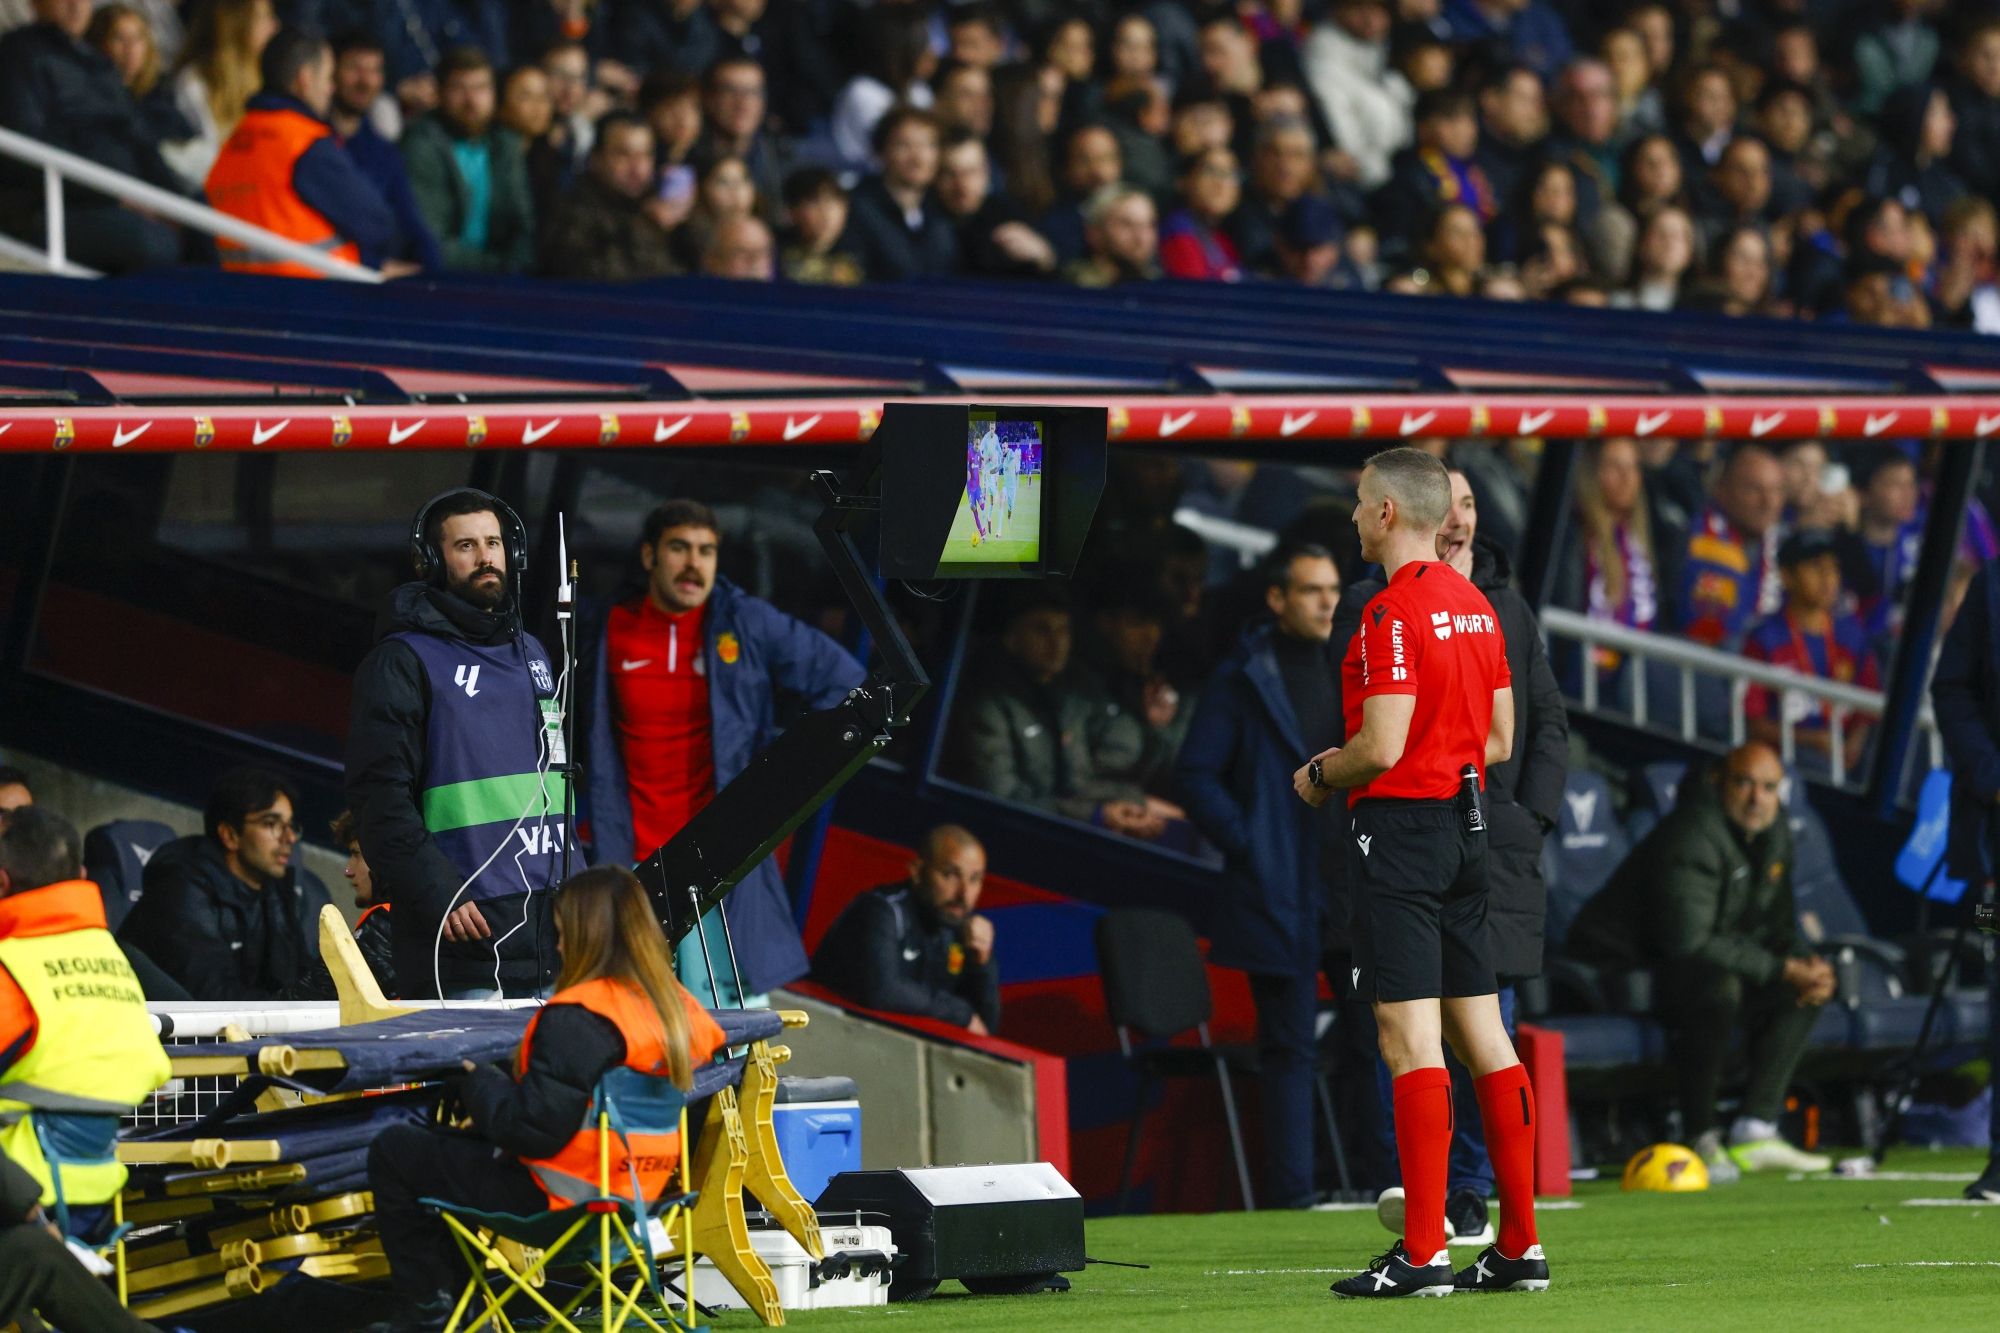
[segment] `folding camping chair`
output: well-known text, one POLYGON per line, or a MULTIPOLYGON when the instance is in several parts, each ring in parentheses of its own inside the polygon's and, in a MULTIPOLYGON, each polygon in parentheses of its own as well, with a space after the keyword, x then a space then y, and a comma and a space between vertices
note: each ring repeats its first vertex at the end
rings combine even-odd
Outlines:
POLYGON ((593 1293, 601 1298, 602 1333, 617 1333, 633 1317, 654 1333, 694 1329, 693 1271, 694 1235, 687 1144, 686 1096, 668 1078, 619 1067, 599 1080, 586 1123, 597 1126, 599 1174, 598 1193, 575 1206, 526 1216, 483 1212, 433 1198, 420 1201, 443 1217, 468 1264, 471 1276, 447 1324, 447 1333, 475 1333, 489 1323, 510 1333, 515 1327, 505 1308, 517 1296, 526 1296, 555 1327, 569 1333, 583 1333, 570 1317, 593 1293), (629 1148, 629 1134, 662 1134, 677 1128, 682 1146, 676 1192, 658 1200, 641 1199, 636 1170, 627 1182, 612 1181, 611 1147, 614 1136, 629 1148), (658 1260, 677 1254, 683 1258, 684 1323, 667 1310, 658 1273, 658 1260), (563 1267, 582 1267, 588 1278, 560 1308, 540 1290, 546 1271, 563 1267), (670 1248, 656 1256, 649 1237, 653 1222, 659 1222, 670 1248), (614 1280, 613 1273, 630 1261, 641 1270, 628 1286, 614 1280), (658 1322, 639 1301, 649 1290, 666 1323, 658 1322), (540 1251, 529 1263, 517 1263, 515 1245, 540 1251), (483 1302, 483 1313, 463 1325, 476 1296, 483 1302), (486 1270, 495 1268, 506 1289, 497 1291, 486 1270), (584 1250, 580 1256, 570 1254, 572 1243, 584 1250), (613 1187, 623 1184, 632 1190, 624 1195, 613 1187))

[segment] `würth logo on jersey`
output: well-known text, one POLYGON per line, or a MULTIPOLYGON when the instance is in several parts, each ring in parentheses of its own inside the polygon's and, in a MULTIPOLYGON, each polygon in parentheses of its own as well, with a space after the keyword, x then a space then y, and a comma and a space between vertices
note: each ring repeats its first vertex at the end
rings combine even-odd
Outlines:
POLYGON ((1431 618, 1434 632, 1438 640, 1448 640, 1454 632, 1463 633, 1495 633, 1495 622, 1492 616, 1477 613, 1456 615, 1441 611, 1433 613, 1431 618))

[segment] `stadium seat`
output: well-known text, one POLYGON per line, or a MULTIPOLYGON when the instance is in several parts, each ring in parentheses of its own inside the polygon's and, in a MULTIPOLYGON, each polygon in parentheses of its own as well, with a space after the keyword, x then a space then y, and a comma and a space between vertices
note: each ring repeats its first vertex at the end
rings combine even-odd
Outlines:
POLYGON ((104 902, 108 928, 115 934, 142 892, 144 867, 159 848, 179 836, 172 827, 162 822, 149 820, 116 820, 97 826, 86 833, 83 849, 85 876, 98 885, 104 902))
POLYGON ((1604 887, 1630 850, 1628 836, 1615 817, 1611 785, 1600 773, 1584 770, 1568 774, 1554 837, 1548 842, 1545 863, 1549 892, 1544 936, 1551 952, 1560 952, 1570 925, 1583 905, 1604 887))
POLYGON ((1697 769, 1696 765, 1679 761, 1663 761, 1643 765, 1636 774, 1632 812, 1626 822, 1627 834, 1635 846, 1676 805, 1681 784, 1697 769))
POLYGON ((1125 1212, 1153 1082, 1158 1079, 1215 1076, 1219 1083, 1245 1211, 1254 1210, 1254 1196, 1230 1074, 1232 1062, 1242 1069, 1250 1064, 1237 1049, 1212 1045, 1207 1027, 1213 1005, 1204 962, 1193 928, 1178 914, 1149 909, 1122 909, 1106 913, 1096 924, 1095 939, 1108 1015, 1116 1028, 1121 1051, 1139 1071, 1139 1089, 1117 1196, 1117 1212, 1125 1212), (1198 1033, 1199 1047, 1154 1046, 1136 1049, 1131 1036, 1162 1043, 1191 1029, 1198 1033))

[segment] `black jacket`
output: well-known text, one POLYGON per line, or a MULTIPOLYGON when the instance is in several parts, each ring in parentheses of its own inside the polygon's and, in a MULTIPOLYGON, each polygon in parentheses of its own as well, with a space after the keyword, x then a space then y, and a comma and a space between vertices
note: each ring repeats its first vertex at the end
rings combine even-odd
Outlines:
POLYGON ((144 872, 144 891, 119 930, 120 938, 143 952, 198 1000, 256 1001, 277 999, 316 959, 319 910, 331 901, 323 886, 297 866, 260 889, 252 889, 231 873, 219 844, 202 834, 169 842, 152 856, 144 872))
POLYGON ((495 1145, 521 1158, 547 1158, 571 1140, 585 1121, 596 1085, 604 1073, 625 1060, 625 1042, 614 1022, 580 1005, 563 1003, 546 1006, 536 1027, 532 1060, 518 1079, 497 1065, 484 1065, 461 1080, 459 1094, 477 1129, 495 1145))
POLYGON ((1932 704, 1953 775, 1946 871, 1953 876, 1980 883, 1994 875, 1995 845, 2000 839, 2000 715, 2000 571, 1990 562, 1973 580, 1943 644, 1931 686, 1932 704))
MULTIPOLYGON (((1515 737, 1512 757, 1488 770, 1485 797, 1488 819, 1488 921, 1495 967, 1504 983, 1541 974, 1546 897, 1540 864, 1543 836, 1560 811, 1566 775, 1568 728, 1566 706, 1546 656, 1537 620, 1527 601, 1511 586, 1512 568, 1503 548, 1483 536, 1475 538, 1472 582, 1492 603, 1502 629, 1515 700, 1515 737)), ((1335 616, 1332 641, 1337 656, 1343 659, 1364 607, 1384 586, 1371 579, 1345 589, 1335 616)))
MULTIPOLYGON (((353 933, 359 950, 385 997, 395 998, 400 995, 395 968, 390 906, 381 902, 363 913, 353 933)), ((286 988, 283 998, 290 1000, 332 1000, 338 998, 337 990, 323 958, 316 958, 300 978, 286 988)))
POLYGON ((866 1007, 918 1015, 965 1027, 976 1013, 990 1033, 998 1029, 1000 1007, 997 964, 978 964, 958 944, 958 931, 937 919, 905 882, 879 887, 853 900, 833 923, 814 954, 812 979, 866 1007), (955 955, 961 962, 955 975, 950 964, 955 955))
MULTIPOLYGON (((0 38, 0 125, 177 194, 187 194, 186 187, 158 155, 158 124, 143 112, 123 84, 108 58, 51 23, 37 22, 0 38)), ((40 215, 41 173, 8 161, 4 169, 7 185, 40 215)), ((71 206, 106 203, 105 197, 70 184, 64 192, 71 206)))
POLYGON ((914 230, 878 175, 864 180, 852 191, 848 224, 839 248, 857 256, 869 281, 890 281, 918 277, 950 276, 958 267, 958 237, 953 223, 932 198, 925 198, 917 225, 914 230))
MULTIPOLYGON (((429 681, 415 652, 401 641, 382 637, 355 672, 347 747, 345 792, 357 823, 357 836, 381 898, 398 905, 391 917, 396 972, 406 999, 433 996, 433 949, 438 947, 437 978, 448 989, 493 985, 495 940, 512 931, 500 951, 500 977, 504 987, 533 986, 553 976, 553 928, 548 919, 548 894, 535 898, 536 926, 519 931, 529 894, 482 899, 478 908, 493 933, 490 939, 438 944, 438 929, 446 908, 475 867, 454 865, 433 840, 420 811, 426 764, 429 681)), ((429 584, 411 583, 396 588, 380 636, 407 629, 488 646, 506 642, 521 632, 519 615, 511 605, 489 614, 429 584)))

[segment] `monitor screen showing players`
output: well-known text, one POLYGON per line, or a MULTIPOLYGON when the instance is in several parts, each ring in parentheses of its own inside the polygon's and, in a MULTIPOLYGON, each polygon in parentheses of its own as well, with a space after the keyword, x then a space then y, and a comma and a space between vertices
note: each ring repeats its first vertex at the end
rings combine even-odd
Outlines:
POLYGON ((1042 561, 1043 423, 1034 419, 998 419, 993 412, 974 411, 969 415, 965 451, 965 485, 944 550, 940 553, 937 578, 1034 570, 1042 561))

